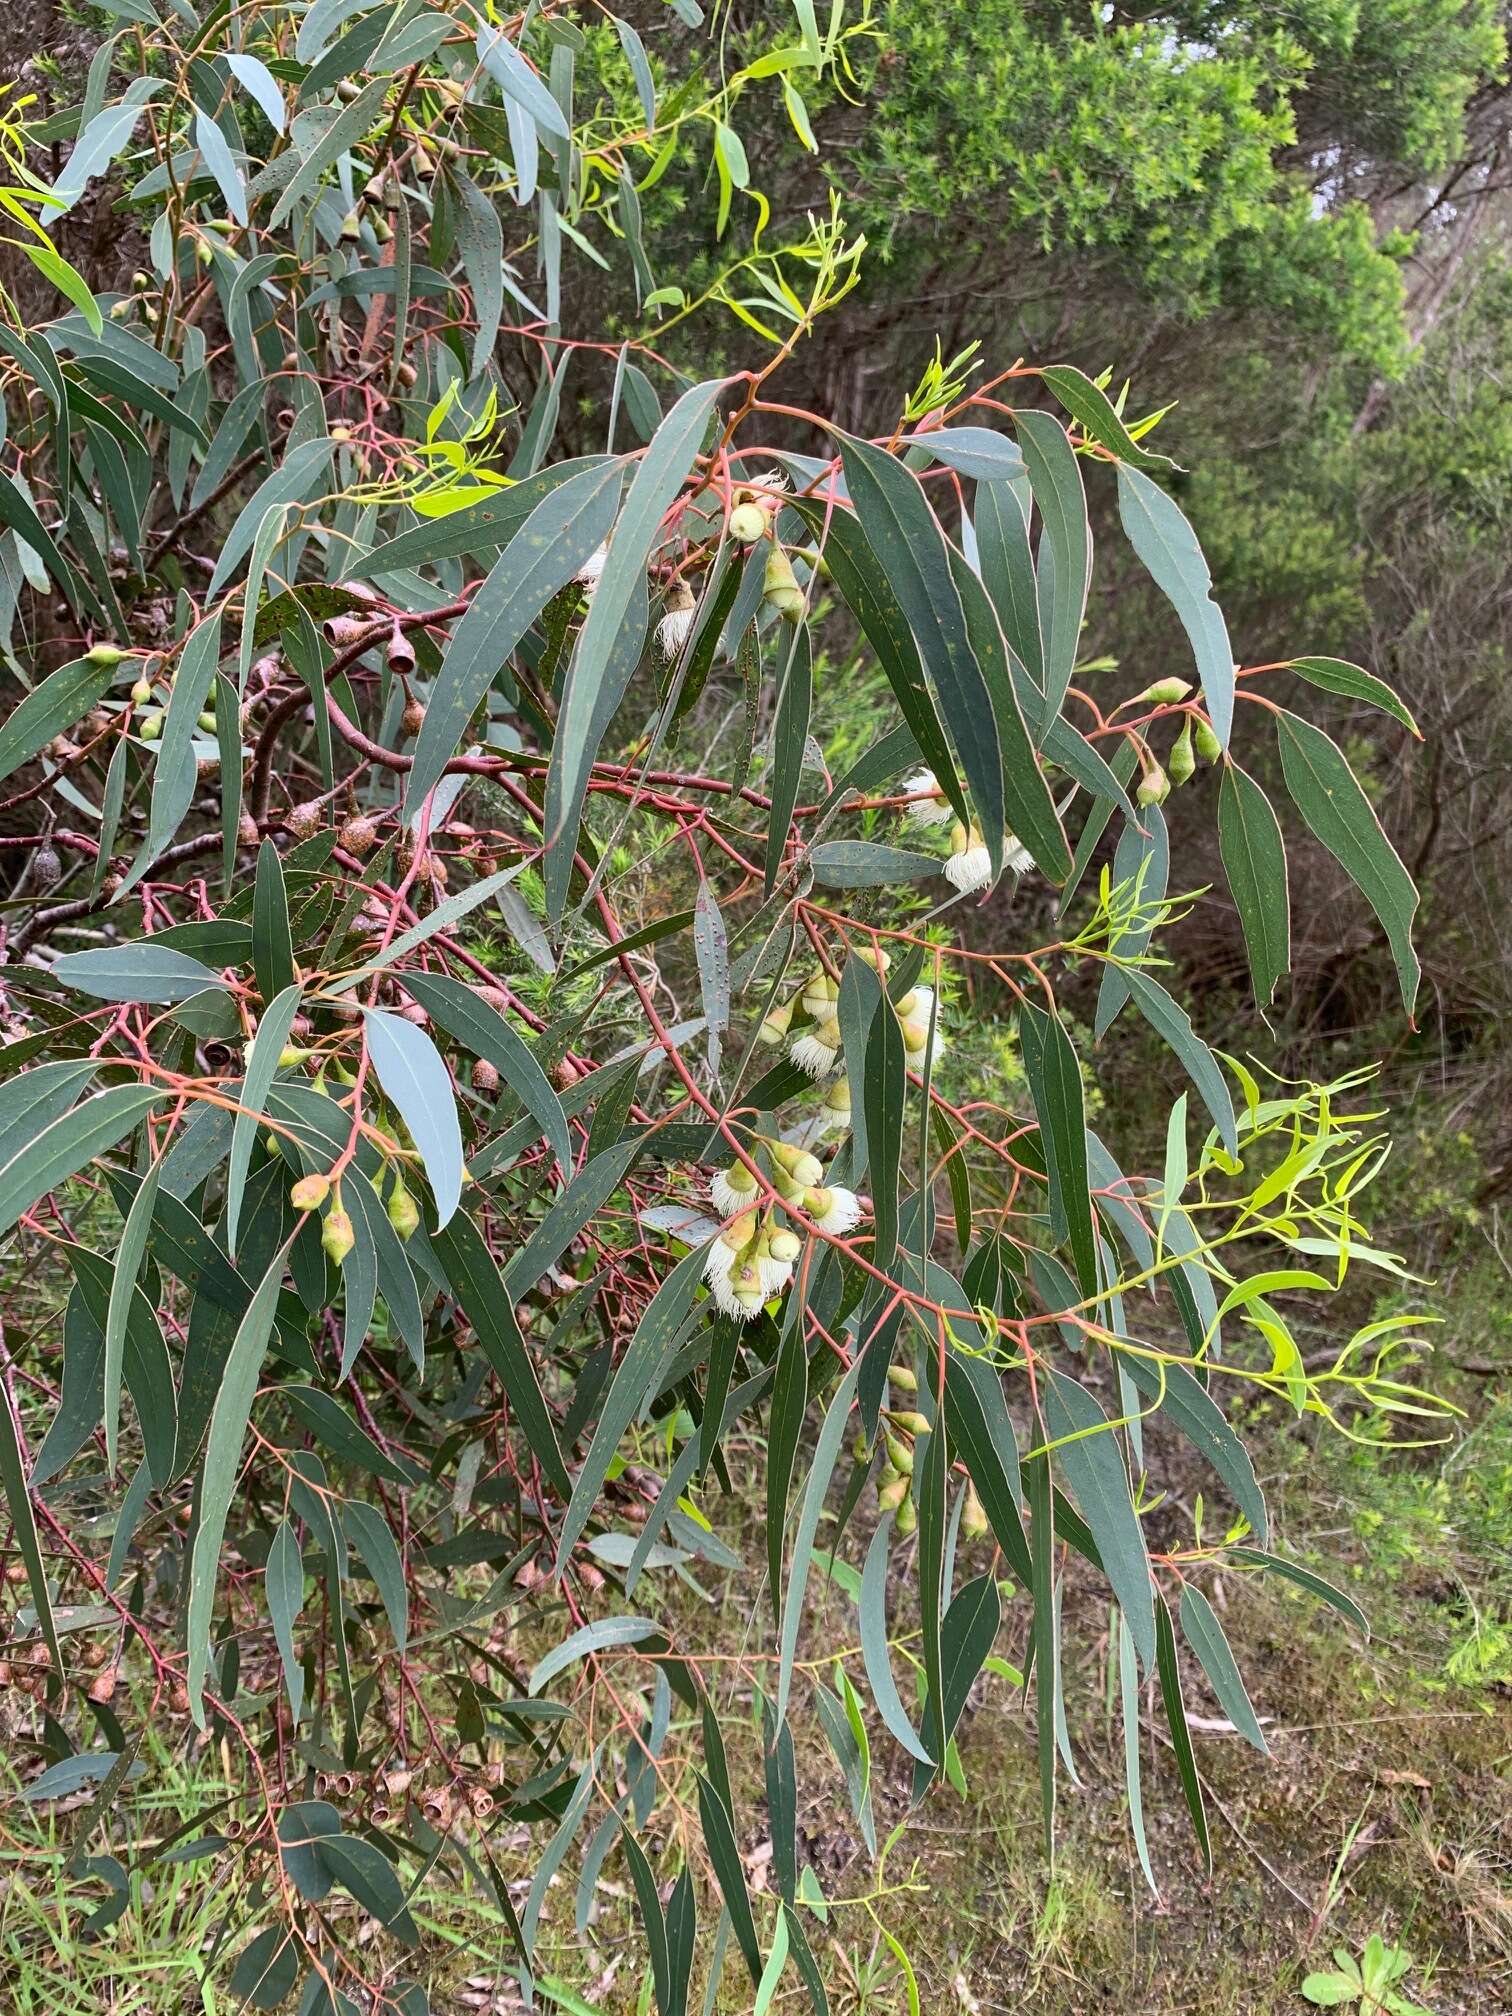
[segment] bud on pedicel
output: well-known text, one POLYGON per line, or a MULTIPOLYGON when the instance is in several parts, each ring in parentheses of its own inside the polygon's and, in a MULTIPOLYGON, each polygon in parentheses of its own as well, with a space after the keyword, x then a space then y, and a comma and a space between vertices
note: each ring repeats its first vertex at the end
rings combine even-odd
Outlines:
POLYGON ((1143 775, 1136 793, 1136 802, 1141 806, 1154 806, 1163 803, 1169 794, 1170 784, 1165 772, 1159 765, 1155 765, 1143 775))
POLYGON ((1191 683, 1176 677, 1171 677, 1154 682, 1135 698, 1136 704, 1145 702, 1156 705, 1174 705, 1184 699, 1192 690, 1191 683))
POLYGON ((143 678, 137 680, 130 689, 129 698, 134 705, 146 705, 152 701, 155 690, 150 680, 143 678))
POLYGON ((768 529, 768 519, 758 503, 749 500, 738 504, 731 511, 728 522, 730 536, 741 544, 751 545, 764 536, 768 529))
POLYGON ((142 720, 139 729, 141 740, 151 742, 161 737, 163 725, 163 715, 159 712, 154 712, 142 720))
POLYGON ((329 1259, 340 1267, 355 1245, 355 1235, 350 1215, 337 1205, 327 1213, 322 1229, 322 1246, 329 1259))
POLYGON ((805 608, 805 599, 785 550, 774 543, 766 562, 764 577, 764 599, 773 612, 786 621, 795 624, 802 619, 805 608))
POLYGON ((387 1200, 386 1211, 390 1224, 401 1239, 408 1240, 420 1225, 420 1214, 413 1198, 401 1180, 397 1180, 387 1200))
POLYGON ((768 1045, 779 1045, 784 1039, 790 1027, 795 1007, 795 997, 773 1007, 763 1020, 758 1031, 759 1040, 768 1045))
POLYGON ((86 662, 97 667, 112 668, 121 663, 128 654, 113 644, 102 642, 94 645, 85 653, 86 662))
POLYGON ((1203 719, 1197 725, 1194 738, 1196 754, 1203 760, 1209 762, 1216 762, 1222 754, 1222 746, 1210 723, 1203 719))
POLYGON ((304 1212, 319 1208, 325 1201, 331 1189, 329 1178, 324 1174, 312 1174, 296 1180, 290 1188, 290 1201, 295 1209, 304 1212))
POLYGON ((905 1484, 905 1493, 898 1508, 894 1531, 901 1537, 908 1537, 916 1531, 918 1521, 916 1505, 911 1495, 906 1495, 907 1480, 903 1480, 905 1484))
POLYGON ((1189 718, 1171 749, 1167 759, 1167 773, 1173 785, 1179 786, 1189 780, 1196 770, 1196 758, 1193 751, 1191 722, 1189 718))

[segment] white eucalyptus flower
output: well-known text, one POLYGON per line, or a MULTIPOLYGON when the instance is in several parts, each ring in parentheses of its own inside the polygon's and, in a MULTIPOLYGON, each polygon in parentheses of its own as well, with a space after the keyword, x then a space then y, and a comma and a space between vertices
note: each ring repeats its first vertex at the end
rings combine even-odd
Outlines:
POLYGON ((1015 835, 1008 833, 1005 837, 1005 868, 1016 876, 1021 876, 1033 866, 1033 858, 1029 851, 1015 835))
POLYGON ((903 789, 913 801, 905 809, 905 817, 915 824, 926 827, 935 827, 946 823, 952 818, 949 803, 940 791, 937 778, 932 770, 925 768, 911 775, 904 783, 903 789))
POLYGON ((794 1063, 812 1078, 821 1079, 827 1076, 836 1068, 843 1042, 838 1022, 834 1017, 830 1017, 793 1040, 789 1053, 794 1063))
POLYGON ((587 595, 591 597, 605 568, 608 555, 608 543, 601 543, 589 556, 578 570, 575 579, 584 588, 587 595))
POLYGON ((711 1285, 712 1298, 722 1312, 743 1322, 752 1320, 759 1315, 769 1293, 763 1282, 759 1264, 753 1259, 742 1261, 730 1272, 711 1285))
POLYGON ((729 1217, 748 1209, 754 1200, 757 1192, 757 1179, 744 1165, 737 1163, 714 1174, 709 1185, 711 1201, 721 1216, 729 1217))
POLYGON ((703 1266, 703 1278, 712 1289, 729 1275, 733 1269, 737 1253, 721 1236, 713 1241, 705 1254, 703 1266))
POLYGON ((655 637, 657 648, 664 659, 673 660, 679 656, 692 631, 695 613, 695 598, 685 583, 677 582, 668 592, 665 612, 657 626, 655 637))
POLYGON ((843 1236, 855 1227, 862 1215, 857 1194, 841 1185, 810 1188, 807 1194, 807 1208, 810 1217, 820 1230, 833 1236, 843 1236))
POLYGON ((960 893, 971 893, 989 886, 993 878, 990 854, 979 830, 974 826, 968 831, 958 820, 952 830, 952 853, 945 863, 943 873, 960 893))

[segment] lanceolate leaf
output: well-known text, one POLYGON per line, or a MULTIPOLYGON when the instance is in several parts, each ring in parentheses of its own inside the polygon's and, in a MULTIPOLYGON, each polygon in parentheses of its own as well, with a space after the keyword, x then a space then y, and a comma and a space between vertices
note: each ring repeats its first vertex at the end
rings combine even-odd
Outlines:
POLYGON ((1277 715, 1277 729, 1286 786, 1312 831, 1359 887, 1382 924, 1390 944, 1407 1013, 1413 1013, 1421 970, 1410 937, 1418 899, 1416 888, 1382 828, 1342 753, 1325 733, 1295 715, 1283 712, 1277 715))
POLYGON ((779 1722, 786 1718, 807 1582, 820 1515, 845 1435, 861 1365, 859 1356, 835 1389, 817 1441, 792 1552, 788 1586, 783 1607, 776 1713, 779 1722))
POLYGON ((889 1658, 886 1613, 886 1591, 892 1516, 889 1512, 882 1517, 870 1543, 863 1574, 859 1609, 861 1642, 866 1674, 875 1705, 888 1731, 918 1763, 928 1766, 933 1760, 912 1727, 896 1687, 889 1658))
POLYGON ((226 985, 219 974, 191 955, 153 944, 150 940, 137 940, 89 951, 62 955, 54 963, 53 972, 63 984, 102 1000, 166 1004, 187 1000, 206 989, 226 985))
POLYGON ((645 592, 645 572, 663 516, 681 489, 706 430, 724 381, 711 381, 690 388, 673 407, 638 466, 610 538, 608 555, 568 670, 552 748, 551 774, 557 781, 557 814, 547 833, 548 909, 554 922, 563 914, 585 780, 608 722, 600 716, 600 700, 613 651, 622 646, 621 628, 645 592))
POLYGON ((1118 472, 1120 514, 1125 533, 1153 579, 1171 603, 1191 642, 1211 723, 1221 745, 1227 749, 1233 720, 1235 669, 1226 624, 1211 596, 1211 575, 1191 527, 1178 506, 1151 479, 1123 465, 1118 472))
POLYGON ((1124 977, 1139 1011, 1175 1053, 1192 1080, 1231 1155, 1238 1155, 1237 1129, 1229 1090, 1210 1049, 1196 1034, 1186 1013, 1148 973, 1136 967, 1125 968, 1124 977))
POLYGON ((188 1655, 187 1678, 191 1714, 199 1728, 205 1727, 203 1691, 210 1664, 210 1633, 221 1546, 241 1464, 242 1447, 274 1318, 288 1248, 280 1248, 269 1264, 238 1327, 224 1369, 220 1390, 211 1416, 187 1575, 186 1639, 188 1655))
POLYGON ((158 1088, 127 1084, 98 1092, 44 1128, 38 1135, 22 1144, 0 1168, 0 1235, 7 1231, 48 1192, 114 1146, 165 1095, 158 1088))
POLYGON ((1409 710, 1386 683, 1367 671, 1346 661, 1328 657, 1304 657, 1290 661, 1289 669, 1313 686, 1366 702, 1385 711, 1421 740, 1421 732, 1409 710))
POLYGON ((813 531, 824 533, 824 556, 835 584, 878 657, 908 728, 912 733, 923 761, 932 770, 960 820, 971 816, 957 776, 956 766, 909 625, 888 577, 855 514, 839 509, 827 518, 823 509, 805 502, 798 507, 813 531))
POLYGON ((1097 441, 1137 469, 1171 468, 1170 458, 1153 454, 1142 448, 1131 435, 1105 392, 1073 365, 1040 366, 1039 375, 1089 437, 1097 441))
POLYGON ((82 657, 50 674, 12 708, 0 727, 0 781, 6 778, 38 754, 54 737, 75 725, 106 692, 116 674, 112 667, 95 665, 82 657))
POLYGON ((1197 1770, 1183 1701, 1174 1632, 1164 1600, 1157 1597, 1155 1614, 1157 1667, 1161 1694, 1178 1772, 1206 1870, 1212 1872, 1212 1852, 1201 1782, 1197 1770))
POLYGON ((1047 1369, 1041 1390, 1046 1429, 1055 1446, 1054 1457, 1091 1530, 1115 1596, 1127 1620, 1143 1667, 1149 1672, 1155 1660, 1155 1634, 1150 1569, 1139 1518, 1133 1506, 1127 1470, 1114 1434, 1102 1409, 1087 1390, 1070 1376, 1047 1369))
POLYGON ((570 1176, 573 1162, 570 1129, 559 1098, 527 1043, 476 990, 445 976, 410 971, 405 977, 406 987, 439 1024, 475 1055, 495 1065, 505 1083, 537 1121, 565 1176, 570 1176))
POLYGON ((1180 1602, 1180 1614, 1183 1631, 1224 1711, 1239 1732, 1263 1755, 1269 1755, 1268 1747, 1219 1620, 1205 1595, 1190 1581, 1183 1586, 1180 1602))
POLYGON ((511 538, 456 628, 431 691, 405 790, 407 813, 412 822, 419 817, 427 797, 460 744, 472 714, 515 649, 552 597, 572 579, 614 526, 623 479, 619 463, 593 464, 546 493, 511 538))
POLYGON ((1052 1228, 1057 1240, 1069 1242, 1084 1295, 1091 1296, 1097 1288, 1096 1233, 1087 1168, 1085 1100, 1076 1053, 1059 1018, 1024 1002, 1020 1009, 1020 1028, 1025 1067, 1040 1126, 1049 1174, 1052 1228))
POLYGON ((863 441, 842 437, 844 475, 862 528, 909 625, 943 717, 949 727, 972 794, 973 808, 997 874, 1001 867, 1005 815, 1001 750, 992 696, 967 631, 965 615, 952 573, 947 545, 916 476, 893 456, 863 441))
POLYGON ((428 1035, 414 1024, 384 1010, 364 1010, 364 1023, 370 1059, 385 1093, 396 1108, 418 1150, 436 1202, 439 1228, 444 1228, 460 1202, 463 1165, 462 1139, 451 1078, 428 1035))
POLYGON ((1080 469, 1063 427, 1048 413, 1025 410, 1014 415, 1043 529, 1039 553, 1037 596, 1043 645, 1044 697, 1038 726, 1041 741, 1061 709, 1076 661, 1091 572, 1092 539, 1080 469))
POLYGON ((1290 967, 1290 904, 1285 847, 1278 820, 1262 788, 1235 764, 1225 766, 1220 787, 1218 812, 1221 858, 1242 924, 1257 1003, 1263 1011, 1270 1006, 1277 983, 1290 967))
POLYGON ((431 1245, 504 1388, 513 1415, 555 1488, 568 1498, 572 1489, 547 1405, 515 1315, 513 1301, 480 1234, 466 1213, 459 1213, 431 1236, 431 1245))

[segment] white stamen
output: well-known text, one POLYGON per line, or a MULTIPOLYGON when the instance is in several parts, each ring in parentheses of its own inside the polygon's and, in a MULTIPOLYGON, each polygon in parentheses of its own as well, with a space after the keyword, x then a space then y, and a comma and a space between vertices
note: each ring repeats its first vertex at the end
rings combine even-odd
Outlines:
POLYGON ((938 826, 949 821, 952 816, 951 807, 940 793, 937 778, 931 770, 924 769, 913 774, 905 781, 903 789, 913 800, 905 809, 905 816, 914 823, 926 827, 938 826))
POLYGON ((945 863, 943 872, 957 890, 963 893, 971 893, 989 886, 993 878, 990 854, 985 844, 977 844, 952 855, 945 863))

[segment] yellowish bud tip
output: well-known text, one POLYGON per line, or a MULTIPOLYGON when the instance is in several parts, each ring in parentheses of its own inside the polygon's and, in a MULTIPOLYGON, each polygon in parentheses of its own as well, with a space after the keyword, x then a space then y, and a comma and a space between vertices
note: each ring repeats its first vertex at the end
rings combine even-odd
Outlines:
POLYGON ((295 1181, 290 1190, 290 1201, 296 1210, 304 1212, 316 1209, 324 1203, 331 1189, 329 1178, 323 1174, 311 1174, 295 1181))

